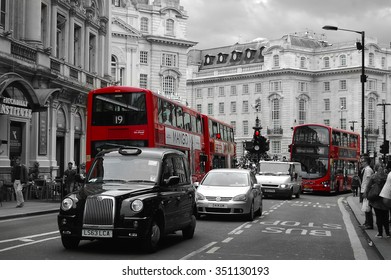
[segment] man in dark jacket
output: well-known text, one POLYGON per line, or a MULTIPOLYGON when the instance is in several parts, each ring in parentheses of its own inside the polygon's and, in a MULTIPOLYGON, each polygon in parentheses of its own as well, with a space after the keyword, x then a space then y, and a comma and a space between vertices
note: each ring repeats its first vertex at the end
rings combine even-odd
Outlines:
POLYGON ((28 171, 26 166, 22 164, 21 165, 20 157, 17 157, 11 171, 11 179, 13 183, 14 189, 15 191, 17 204, 16 207, 19 208, 24 206, 24 201, 23 194, 22 189, 23 191, 23 184, 26 184, 28 180, 28 171))

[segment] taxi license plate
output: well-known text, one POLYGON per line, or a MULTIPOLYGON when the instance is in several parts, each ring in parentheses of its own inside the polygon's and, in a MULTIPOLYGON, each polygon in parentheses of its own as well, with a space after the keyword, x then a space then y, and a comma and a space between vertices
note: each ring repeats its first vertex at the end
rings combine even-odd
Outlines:
POLYGON ((275 193, 275 190, 271 189, 265 189, 264 192, 271 193, 275 193))
POLYGON ((113 233, 112 230, 108 230, 94 229, 83 229, 82 232, 82 236, 87 237, 92 237, 107 238, 111 238, 113 237, 113 233))
POLYGON ((214 208, 227 208, 227 205, 223 204, 219 204, 215 203, 214 204, 210 204, 209 207, 214 208))

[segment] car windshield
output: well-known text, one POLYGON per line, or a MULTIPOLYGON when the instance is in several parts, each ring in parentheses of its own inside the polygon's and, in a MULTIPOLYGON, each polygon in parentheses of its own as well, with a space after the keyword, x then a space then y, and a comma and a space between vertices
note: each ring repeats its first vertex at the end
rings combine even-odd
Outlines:
POLYGON ((248 186, 249 182, 247 174, 243 173, 231 172, 215 172, 207 174, 201 184, 204 185, 212 186, 233 187, 241 187, 248 186))
POLYGON ((160 162, 154 160, 136 157, 125 156, 121 157, 109 157, 99 158, 95 161, 91 171, 87 180, 88 183, 98 183, 117 182, 121 183, 130 182, 138 182, 153 183, 157 182, 160 162))
POLYGON ((275 162, 268 162, 266 163, 260 163, 260 174, 265 175, 270 174, 279 175, 281 174, 286 175, 290 174, 290 165, 288 164, 283 164, 275 162))

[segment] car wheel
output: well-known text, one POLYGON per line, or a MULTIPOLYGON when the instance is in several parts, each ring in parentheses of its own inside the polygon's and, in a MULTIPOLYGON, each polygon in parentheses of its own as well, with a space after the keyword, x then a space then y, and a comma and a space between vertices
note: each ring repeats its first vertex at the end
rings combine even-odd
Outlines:
POLYGON ((151 224, 146 237, 143 241, 143 246, 144 250, 150 253, 156 252, 157 248, 158 248, 158 244, 161 238, 161 229, 159 224, 154 220, 151 223, 151 224))
POLYGON ((254 203, 252 202, 250 207, 250 211, 247 215, 247 219, 250 221, 253 221, 255 216, 254 209, 254 203))
POLYGON ((78 246, 80 242, 80 239, 76 237, 62 236, 61 235, 61 240, 63 245, 65 249, 76 249, 78 246))
POLYGON ((191 221, 189 225, 185 228, 182 230, 182 234, 184 239, 191 239, 193 238, 196 226, 196 219, 195 215, 192 215, 191 217, 191 221))

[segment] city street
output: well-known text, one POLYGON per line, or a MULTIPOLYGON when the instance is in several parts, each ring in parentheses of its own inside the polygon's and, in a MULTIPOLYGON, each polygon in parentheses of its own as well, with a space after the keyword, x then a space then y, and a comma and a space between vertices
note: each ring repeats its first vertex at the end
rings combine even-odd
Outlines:
POLYGON ((5 260, 153 260, 253 260, 257 259, 266 260, 344 260, 365 259, 378 260, 379 256, 374 248, 370 246, 346 202, 348 194, 336 196, 324 196, 305 194, 299 198, 290 200, 276 199, 264 199, 263 213, 262 217, 258 217, 252 222, 248 222, 241 218, 217 217, 203 217, 198 221, 195 236, 190 240, 183 240, 181 233, 170 235, 165 239, 157 253, 153 254, 146 254, 133 242, 110 242, 82 241, 77 250, 65 250, 62 246, 56 223, 57 214, 51 214, 4 220, 0 220, 0 259, 5 260))

